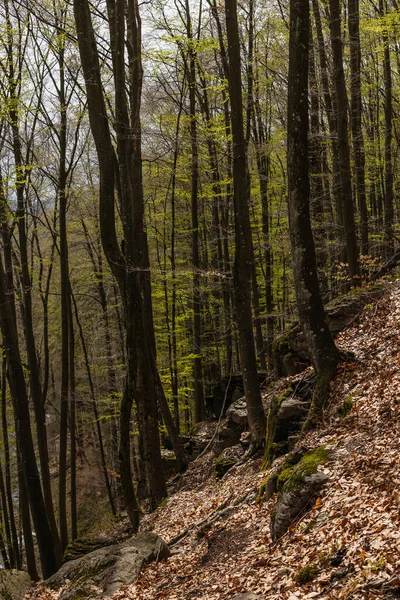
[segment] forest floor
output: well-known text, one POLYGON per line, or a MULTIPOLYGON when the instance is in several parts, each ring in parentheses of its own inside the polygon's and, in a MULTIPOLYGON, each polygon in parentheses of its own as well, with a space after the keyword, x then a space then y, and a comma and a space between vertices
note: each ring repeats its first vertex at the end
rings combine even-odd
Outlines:
MULTIPOLYGON (((187 536, 173 546, 173 554, 168 560, 147 565, 136 583, 114 595, 112 600, 227 600, 242 592, 252 591, 262 599, 279 600, 392 598, 400 593, 400 286, 396 282, 379 302, 368 306, 337 340, 340 350, 354 352, 357 361, 341 364, 332 388, 331 401, 323 423, 301 440, 301 445, 312 448, 328 443, 332 449, 330 462, 321 467, 331 478, 307 513, 293 524, 286 535, 274 544, 270 536, 270 513, 276 503, 276 495, 265 503, 256 503, 257 492, 268 471, 260 472, 261 460, 253 460, 230 470, 220 482, 215 481, 212 455, 208 454, 193 463, 180 481, 178 488, 158 510, 142 519, 141 531, 154 530, 168 542, 187 530, 187 536), (313 581, 302 585, 297 581, 299 572, 304 566, 313 581), (219 511, 221 516, 207 528, 202 525, 219 511), (338 412, 344 402, 350 410, 346 416, 340 416, 338 412)), ((44 590, 31 596, 41 600, 57 599, 57 593, 44 590)))

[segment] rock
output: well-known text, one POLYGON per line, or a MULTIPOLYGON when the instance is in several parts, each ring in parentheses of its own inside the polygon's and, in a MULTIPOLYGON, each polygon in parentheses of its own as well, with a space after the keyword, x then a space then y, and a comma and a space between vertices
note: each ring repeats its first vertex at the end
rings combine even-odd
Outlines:
POLYGON ((225 449, 239 444, 243 428, 235 423, 227 419, 227 420, 221 422, 221 425, 217 436, 216 441, 214 448, 214 454, 218 456, 225 449))
MULTIPOLYGON (((303 371, 311 362, 310 349, 298 323, 277 340, 273 346, 273 355, 274 369, 278 377, 288 376, 292 376, 303 371)), ((342 331, 353 321, 362 310, 366 304, 376 301, 385 294, 385 287, 381 285, 377 285, 369 289, 354 289, 348 294, 335 299, 328 304, 325 308, 327 324, 334 338, 342 331)))
POLYGON ((32 581, 27 573, 23 571, 0 569, 0 600, 23 600, 28 589, 32 585, 32 581))
POLYGON ((247 592, 235 596, 231 599, 234 600, 260 600, 260 596, 257 595, 252 592, 247 592))
POLYGON ((156 560, 165 559, 171 555, 168 547, 161 537, 153 533, 138 534, 126 541, 93 551, 80 558, 67 562, 51 577, 44 583, 53 590, 65 586, 59 597, 60 600, 68 600, 100 598, 116 593, 122 586, 129 585, 137 579, 143 564, 156 560))
POLYGON ((297 421, 303 418, 308 414, 309 404, 295 398, 290 398, 283 401, 280 406, 277 416, 279 421, 292 421, 296 420, 297 421))
POLYGON ((305 452, 301 457, 294 454, 288 460, 283 463, 277 480, 278 500, 275 509, 271 514, 271 522, 270 527, 272 540, 275 541, 284 535, 296 517, 305 510, 321 488, 329 478, 324 472, 318 470, 319 466, 325 464, 329 459, 329 450, 322 445, 321 447, 305 452))
MULTIPOLYGON (((222 377, 214 387, 212 396, 207 396, 207 409, 208 413, 213 415, 217 420, 220 416, 225 417, 228 407, 235 401, 243 397, 244 393, 244 389, 243 378, 241 374, 233 374, 222 377)), ((260 386, 263 385, 268 376, 266 373, 258 373, 258 377, 260 386)))
POLYGON ((274 542, 284 535, 295 518, 309 505, 310 501, 326 482, 329 478, 324 472, 318 472, 310 475, 306 475, 297 489, 292 491, 284 487, 281 494, 276 508, 274 512, 271 516, 271 537, 274 542))
POLYGON ((167 450, 162 449, 161 452, 162 461, 164 474, 165 474, 166 478, 170 478, 171 476, 175 474, 179 471, 176 457, 174 452, 167 450))
POLYGON ((245 397, 241 397, 232 403, 228 409, 226 415, 227 419, 238 425, 242 426, 243 428, 247 426, 247 408, 246 401, 245 397))
POLYGON ((232 468, 244 454, 243 448, 240 444, 233 447, 226 448, 216 460, 215 463, 215 474, 217 479, 221 479, 225 474, 228 470, 232 468))

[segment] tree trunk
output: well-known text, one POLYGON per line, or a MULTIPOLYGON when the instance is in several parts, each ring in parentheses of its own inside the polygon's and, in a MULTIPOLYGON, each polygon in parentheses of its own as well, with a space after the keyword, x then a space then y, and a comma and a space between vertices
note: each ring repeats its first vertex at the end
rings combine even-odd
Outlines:
POLYGON ((233 146, 233 159, 234 208, 235 224, 235 251, 234 278, 236 306, 236 314, 239 336, 239 348, 246 400, 249 424, 253 450, 264 446, 266 422, 257 375, 257 367, 252 320, 251 300, 252 246, 249 207, 248 170, 247 165, 246 144, 244 134, 242 97, 240 92, 242 88, 240 48, 236 0, 226 0, 225 7, 228 47, 229 67, 229 86, 231 109, 231 122, 233 146))
POLYGON ((360 285, 360 271, 358 250, 354 217, 350 160, 350 153, 348 132, 347 95, 343 64, 343 46, 341 30, 340 0, 330 0, 330 27, 337 109, 337 127, 338 149, 342 194, 342 210, 345 239, 349 272, 353 285, 360 285))
POLYGON ((348 20, 350 47, 351 83, 351 124, 353 143, 357 188, 358 202, 361 224, 361 253, 364 255, 368 254, 368 216, 365 185, 365 161, 364 142, 362 128, 362 110, 361 87, 361 52, 359 28, 359 0, 348 0, 348 20))
POLYGON ((316 258, 310 218, 309 148, 308 137, 309 116, 308 95, 309 52, 309 4, 303 0, 290 0, 290 11, 289 76, 288 81, 288 138, 287 160, 288 176, 288 207, 293 271, 297 304, 301 326, 312 354, 312 361, 317 377, 312 406, 312 416, 319 416, 329 395, 330 383, 335 374, 339 355, 326 322, 317 273, 316 258))

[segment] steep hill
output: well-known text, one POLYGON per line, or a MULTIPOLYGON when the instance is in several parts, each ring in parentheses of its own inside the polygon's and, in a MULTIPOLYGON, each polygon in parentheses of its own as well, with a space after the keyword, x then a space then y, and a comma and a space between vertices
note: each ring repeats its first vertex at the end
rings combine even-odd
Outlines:
MULTIPOLYGON (((312 504, 290 527, 288 533, 272 544, 270 530, 271 513, 278 502, 276 493, 266 503, 257 499, 259 489, 269 472, 261 472, 261 459, 253 460, 231 469, 219 483, 215 480, 212 454, 208 454, 193 463, 165 504, 154 513, 144 518, 141 527, 142 531, 153 530, 171 543, 172 555, 169 559, 147 566, 136 583, 114 595, 112 599, 159 600, 229 600, 239 593, 254 592, 254 598, 276 600, 391 598, 400 595, 400 462, 400 286, 395 282, 383 298, 373 305, 367 305, 359 316, 338 339, 340 350, 354 352, 356 361, 341 364, 332 388, 331 401, 323 424, 300 440, 301 447, 310 449, 322 446, 330 449, 330 460, 319 468, 329 476, 329 480, 312 504)), ((57 599, 58 593, 38 588, 28 597, 40 600, 57 599)))

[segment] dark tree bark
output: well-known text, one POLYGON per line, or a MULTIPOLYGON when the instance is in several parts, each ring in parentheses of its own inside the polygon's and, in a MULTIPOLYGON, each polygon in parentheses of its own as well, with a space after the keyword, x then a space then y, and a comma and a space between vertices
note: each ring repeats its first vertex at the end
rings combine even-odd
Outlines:
POLYGON ((307 0, 290 0, 290 11, 289 76, 288 81, 288 142, 287 157, 288 179, 288 207, 293 271, 297 303, 300 321, 312 355, 312 361, 317 377, 311 412, 312 417, 320 415, 329 394, 330 382, 334 377, 339 358, 339 354, 326 323, 317 274, 316 258, 310 218, 309 145, 308 139, 309 117, 308 88, 310 30, 309 25, 309 4, 307 0))
MULTIPOLYGON (((383 69, 385 97, 384 109, 385 121, 385 173, 384 216, 385 240, 387 247, 387 254, 390 255, 393 251, 393 237, 392 237, 394 213, 393 170, 392 148, 393 132, 393 123, 392 76, 389 40, 387 28, 383 27, 382 35, 384 47, 384 54, 383 69)), ((382 18, 387 12, 387 4, 386 0, 379 0, 379 13, 382 18)))
POLYGON ((48 577, 57 570, 58 562, 55 549, 56 543, 49 523, 48 516, 41 487, 39 472, 36 461, 30 421, 28 397, 20 354, 12 301, 7 293, 7 282, 2 260, 0 260, 0 317, 2 334, 7 357, 8 371, 8 379, 13 403, 16 426, 16 433, 21 456, 22 470, 25 483, 40 554, 42 570, 44 577, 48 577))
POLYGON ((365 183, 365 158, 364 143, 362 127, 361 72, 361 52, 359 26, 359 0, 348 0, 348 21, 350 45, 351 87, 351 125, 353 142, 356 176, 358 203, 361 225, 361 253, 364 255, 368 254, 368 216, 365 183))
POLYGON ((9 4, 8 0, 5 3, 5 9, 7 25, 7 43, 9 90, 11 101, 9 105, 9 118, 11 126, 12 142, 16 171, 16 186, 17 204, 15 215, 17 223, 20 258, 22 297, 25 341, 29 370, 30 389, 33 402, 43 492, 49 522, 52 529, 58 560, 61 560, 58 532, 54 511, 51 489, 45 415, 39 368, 33 324, 32 299, 32 285, 29 267, 27 229, 25 214, 25 193, 28 176, 25 166, 20 129, 20 117, 18 109, 20 89, 20 81, 22 76, 20 58, 13 55, 22 49, 18 46, 15 50, 9 11, 9 4))
POLYGON ((226 0, 225 7, 228 47, 229 67, 229 74, 228 78, 231 108, 231 122, 233 145, 233 173, 234 195, 235 243, 234 285, 235 285, 236 314, 239 336, 239 347, 240 357, 252 443, 252 449, 256 449, 264 445, 266 422, 257 375, 257 366, 253 332, 251 303, 252 245, 249 209, 249 198, 247 158, 243 119, 241 64, 239 34, 236 0, 226 0))
POLYGON ((342 194, 342 210, 346 249, 350 275, 353 285, 359 284, 360 269, 359 262, 359 255, 355 228, 351 173, 347 107, 348 103, 343 64, 343 46, 341 28, 341 21, 340 0, 329 0, 330 12, 330 27, 336 99, 337 111, 337 127, 338 149, 342 194))
POLYGON ((188 43, 188 56, 185 62, 186 68, 186 77, 188 82, 189 90, 190 131, 191 147, 191 215, 192 239, 193 285, 193 342, 194 364, 194 419, 196 424, 204 419, 204 396, 203 381, 202 350, 200 272, 199 231, 198 198, 199 176, 199 157, 196 106, 196 53, 193 34, 189 0, 185 2, 186 32, 188 43))

